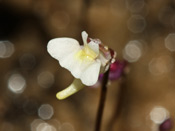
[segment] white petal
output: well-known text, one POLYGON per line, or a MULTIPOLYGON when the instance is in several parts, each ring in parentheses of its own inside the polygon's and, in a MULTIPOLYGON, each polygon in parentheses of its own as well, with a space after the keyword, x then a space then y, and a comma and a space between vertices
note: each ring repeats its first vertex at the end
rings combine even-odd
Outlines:
POLYGON ((82 37, 84 44, 84 45, 88 43, 87 42, 88 35, 84 30, 82 33, 82 37))
POLYGON ((88 45, 98 56, 99 52, 99 44, 96 43, 92 41, 89 43, 88 44, 88 45))
POLYGON ((57 38, 50 40, 47 46, 47 49, 50 55, 56 59, 59 60, 63 58, 71 53, 75 51, 80 50, 80 46, 77 40, 70 38, 57 38))
POLYGON ((97 82, 99 75, 101 63, 101 62, 97 60, 90 65, 88 67, 82 74, 80 78, 83 84, 88 85, 86 86, 91 86, 95 84, 97 82))
MULTIPOLYGON (((88 47, 92 49, 96 54, 99 54, 99 44, 96 43, 92 41, 91 40, 89 44, 88 42, 88 47)), ((87 43, 87 41, 88 35, 84 30, 82 33, 82 38, 85 46, 87 43)))
POLYGON ((82 60, 75 57, 77 52, 78 51, 74 52, 76 51, 72 52, 72 53, 68 55, 63 58, 60 59, 59 62, 61 66, 69 70, 74 77, 76 78, 80 78, 80 77, 84 71, 93 61, 82 60))
POLYGON ((79 44, 75 39, 67 38, 57 38, 55 39, 51 39, 53 40, 49 41, 47 48, 50 55, 59 61, 60 65, 65 68, 69 70, 75 78, 80 78, 80 76, 82 72, 88 65, 86 62, 82 62, 82 61, 75 58, 76 53, 81 50, 81 48, 79 44))

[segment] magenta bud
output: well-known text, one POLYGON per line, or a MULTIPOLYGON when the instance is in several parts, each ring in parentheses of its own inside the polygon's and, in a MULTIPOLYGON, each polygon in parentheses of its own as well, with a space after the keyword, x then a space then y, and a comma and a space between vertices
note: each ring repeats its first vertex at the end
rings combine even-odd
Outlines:
POLYGON ((173 125, 172 126, 172 121, 169 117, 169 119, 167 119, 163 122, 161 123, 159 127, 159 131, 170 131, 171 130, 173 125))

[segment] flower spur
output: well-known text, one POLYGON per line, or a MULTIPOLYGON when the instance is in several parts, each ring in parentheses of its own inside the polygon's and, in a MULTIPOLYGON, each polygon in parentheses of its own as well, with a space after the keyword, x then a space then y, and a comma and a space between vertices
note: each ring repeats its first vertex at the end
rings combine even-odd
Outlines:
POLYGON ((103 45, 100 40, 96 39, 89 38, 87 33, 84 30, 82 33, 82 37, 84 45, 79 45, 78 41, 74 39, 65 37, 63 38, 57 38, 53 39, 48 42, 47 49, 49 53, 53 58, 57 59, 62 67, 65 68, 71 72, 71 73, 75 78, 72 84, 65 89, 57 93, 56 96, 59 100, 64 99, 75 93, 81 89, 85 86, 91 86, 95 84, 98 80, 99 74, 103 73, 109 69, 110 64, 114 62, 115 61, 116 53, 111 49, 106 46, 103 45))

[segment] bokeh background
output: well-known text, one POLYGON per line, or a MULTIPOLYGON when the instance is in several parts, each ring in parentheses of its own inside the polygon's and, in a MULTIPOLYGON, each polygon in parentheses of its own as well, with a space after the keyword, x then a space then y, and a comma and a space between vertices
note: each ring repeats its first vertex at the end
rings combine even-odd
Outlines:
POLYGON ((97 110, 100 92, 100 87, 87 87, 76 94, 62 101, 56 99, 55 94, 66 87, 72 82, 73 78, 68 71, 60 67, 57 61, 48 54, 46 47, 49 40, 56 37, 71 37, 76 39, 82 43, 81 34, 83 30, 87 31, 90 37, 94 38, 98 38, 117 52, 117 59, 122 60, 126 60, 129 62, 125 76, 118 80, 109 82, 106 103, 104 113, 102 127, 102 131, 167 131, 174 130, 175 104, 175 70, 174 66, 175 54, 175 0, 76 0, 0 0, 0 131, 90 131, 94 130, 96 114, 97 110), (165 125, 160 129, 162 123, 165 125))

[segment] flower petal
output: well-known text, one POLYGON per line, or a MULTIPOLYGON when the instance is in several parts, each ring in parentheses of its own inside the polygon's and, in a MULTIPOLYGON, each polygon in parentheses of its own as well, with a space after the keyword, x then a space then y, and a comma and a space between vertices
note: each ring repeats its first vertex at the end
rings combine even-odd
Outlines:
POLYGON ((63 59, 65 59, 63 58, 73 52, 81 49, 79 44, 77 40, 70 38, 56 38, 51 40, 50 40, 48 44, 47 49, 48 51, 51 56, 58 60, 63 59))
POLYGON ((83 84, 88 85, 86 86, 91 86, 95 84, 97 82, 99 75, 101 63, 100 61, 96 60, 95 62, 91 63, 91 66, 90 64, 86 70, 85 68, 85 70, 82 74, 80 78, 83 84))
POLYGON ((95 60, 91 61, 85 59, 81 59, 77 57, 76 59, 76 55, 77 51, 76 53, 75 51, 71 53, 63 58, 60 59, 59 62, 61 66, 69 70, 74 77, 76 78, 80 78, 80 77, 84 71, 84 70, 95 60))
POLYGON ((89 43, 88 44, 89 48, 91 48, 98 56, 99 52, 99 44, 96 43, 92 41, 89 43))
MULTIPOLYGON (((93 41, 89 41, 91 42, 87 43, 88 35, 84 30, 82 33, 82 38, 84 43, 84 47, 86 47, 86 46, 90 48, 94 53, 95 51, 95 53, 98 57, 99 51, 99 44, 98 44, 93 41)), ((88 53, 88 52, 87 51, 87 53, 88 53)))
POLYGON ((74 40, 76 39, 66 38, 58 38, 54 39, 51 39, 53 40, 49 41, 47 48, 48 51, 51 56, 58 60, 61 66, 67 69, 71 72, 73 72, 72 75, 77 78, 79 78, 81 73, 81 63, 76 60, 75 58, 75 54, 79 51, 81 50, 81 46, 79 45, 78 41, 74 40))
POLYGON ((84 30, 81 35, 82 35, 82 37, 84 45, 88 43, 87 42, 88 35, 84 30))

